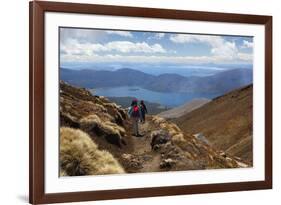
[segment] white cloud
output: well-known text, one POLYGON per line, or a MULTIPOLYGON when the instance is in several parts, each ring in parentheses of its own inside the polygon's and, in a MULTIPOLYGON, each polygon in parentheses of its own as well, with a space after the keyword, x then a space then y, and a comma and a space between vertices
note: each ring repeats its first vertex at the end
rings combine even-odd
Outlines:
POLYGON ((219 56, 223 56, 225 58, 234 59, 237 55, 238 50, 235 43, 233 42, 223 41, 225 42, 221 42, 215 45, 212 45, 211 53, 214 55, 219 56))
POLYGON ((205 44, 211 47, 211 54, 218 57, 229 59, 233 59, 237 57, 238 50, 236 46, 235 42, 226 41, 226 40, 219 36, 201 35, 181 34, 175 34, 170 37, 171 41, 175 43, 200 43, 205 44))
POLYGON ((61 28, 60 31, 60 41, 63 43, 67 43, 69 40, 74 39, 82 43, 91 43, 96 42, 96 40, 100 38, 103 34, 104 36, 104 31, 100 30, 86 29, 81 29, 65 28, 61 28))
POLYGON ((178 43, 206 43, 210 48, 210 55, 194 56, 180 56, 180 54, 172 50, 167 50, 157 43, 151 44, 144 42, 120 41, 114 41, 106 43, 99 43, 87 41, 85 42, 75 38, 69 38, 65 41, 61 41, 61 48, 60 53, 62 62, 71 62, 75 61, 86 62, 130 62, 134 63, 138 62, 151 63, 167 63, 190 64, 213 63, 219 64, 220 63, 252 63, 253 55, 239 51, 234 42, 227 41, 221 37, 217 36, 189 35, 179 34, 170 36, 171 41, 178 43), (177 53, 177 55, 173 54, 177 53))
POLYGON ((250 42, 246 40, 243 40, 243 46, 242 44, 241 48, 252 48, 253 46, 253 42, 250 42))
POLYGON ((239 53, 237 54, 238 58, 239 59, 245 61, 252 61, 253 57, 253 54, 247 53, 239 53))
POLYGON ((74 28, 76 29, 70 28, 61 28, 60 31, 60 40, 62 43, 66 43, 74 39, 81 43, 93 43, 97 42, 97 40, 102 38, 107 34, 117 35, 121 36, 128 37, 132 38, 133 36, 131 32, 123 31, 108 31, 92 29, 80 29, 74 28))
POLYGON ((125 37, 129 37, 132 38, 133 36, 131 32, 125 31, 106 31, 107 34, 113 34, 125 37))
POLYGON ((173 34, 175 35, 171 35, 170 40, 174 42, 175 43, 188 43, 195 42, 200 38, 195 38, 200 36, 197 36, 185 34, 173 34))
POLYGON ((61 46, 61 53, 66 53, 72 55, 91 55, 96 52, 96 53, 101 52, 112 52, 114 51, 124 53, 164 53, 167 51, 159 44, 154 44, 150 45, 144 42, 138 42, 136 43, 128 41, 115 41, 109 42, 105 44, 95 43, 80 43, 75 39, 69 39, 66 43, 62 43, 61 46))
POLYGON ((156 33, 155 36, 155 38, 160 39, 164 37, 165 35, 165 33, 156 33))
POLYGON ((139 43, 135 43, 128 41, 115 41, 105 44, 105 45, 110 51, 113 50, 118 51, 124 53, 136 52, 149 53, 164 53, 166 52, 164 48, 159 44, 156 44, 150 45, 144 42, 139 43))

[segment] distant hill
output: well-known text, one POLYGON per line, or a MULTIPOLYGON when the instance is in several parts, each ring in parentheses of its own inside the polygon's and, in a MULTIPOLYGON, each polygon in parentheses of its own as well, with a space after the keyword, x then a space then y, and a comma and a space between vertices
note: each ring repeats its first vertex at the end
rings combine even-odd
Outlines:
POLYGON ((156 76, 148 74, 132 69, 126 68, 113 71, 85 70, 72 70, 61 68, 60 71, 60 79, 73 85, 81 87, 90 88, 110 87, 121 86, 139 86, 150 90, 162 92, 189 92, 208 93, 212 93, 220 95, 239 87, 252 83, 253 78, 251 69, 236 69, 225 71, 223 71, 211 76, 199 77, 192 76, 186 77, 176 74, 164 74, 156 76))
POLYGON ((181 129, 189 133, 196 134, 202 136, 208 140, 212 146, 225 151, 225 152, 234 156, 238 156, 252 164, 252 142, 253 108, 253 104, 252 100, 253 96, 253 86, 249 85, 240 89, 235 90, 212 100, 212 101, 193 111, 172 121, 178 125, 181 129))
POLYGON ((154 76, 138 71, 131 69, 126 69, 126 68, 114 71, 108 71, 102 70, 104 71, 94 70, 73 70, 61 68, 60 71, 60 79, 73 85, 81 87, 90 88, 106 87, 125 86, 132 86, 143 85, 144 82, 149 82, 153 80, 154 76))
POLYGON ((211 101, 208 99, 203 98, 201 99, 195 99, 181 106, 165 111, 158 114, 158 116, 168 119, 178 118, 202 106, 211 101))

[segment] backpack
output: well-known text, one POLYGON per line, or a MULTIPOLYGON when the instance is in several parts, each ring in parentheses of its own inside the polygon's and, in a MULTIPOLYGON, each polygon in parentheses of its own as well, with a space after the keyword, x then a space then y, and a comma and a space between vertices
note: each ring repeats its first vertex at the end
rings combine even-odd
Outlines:
POLYGON ((131 116, 134 117, 140 117, 139 111, 139 107, 138 106, 134 106, 132 110, 131 116))

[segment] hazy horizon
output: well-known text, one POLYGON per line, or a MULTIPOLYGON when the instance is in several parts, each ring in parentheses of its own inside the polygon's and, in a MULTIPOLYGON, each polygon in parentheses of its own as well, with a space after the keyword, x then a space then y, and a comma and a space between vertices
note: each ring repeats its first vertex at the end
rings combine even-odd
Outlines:
POLYGON ((103 71, 101 70, 108 71, 116 71, 122 69, 130 69, 144 72, 145 73, 153 75, 170 74, 177 74, 188 77, 189 76, 207 76, 216 74, 220 72, 235 69, 253 69, 252 65, 247 64, 241 65, 217 65, 213 64, 205 65, 179 65, 175 64, 161 65, 162 64, 156 65, 144 64, 140 65, 132 64, 123 65, 99 64, 75 63, 68 63, 70 64, 65 64, 60 67, 61 68, 75 70, 88 70, 103 71))
POLYGON ((151 68, 155 69, 159 68, 164 69, 174 68, 185 69, 193 68, 215 70, 224 70, 236 68, 251 68, 253 64, 253 37, 213 35, 189 34, 154 32, 132 31, 126 31, 70 28, 60 28, 60 67, 65 67, 71 69, 85 69, 114 70, 122 68, 130 68, 138 70, 142 69, 151 68))

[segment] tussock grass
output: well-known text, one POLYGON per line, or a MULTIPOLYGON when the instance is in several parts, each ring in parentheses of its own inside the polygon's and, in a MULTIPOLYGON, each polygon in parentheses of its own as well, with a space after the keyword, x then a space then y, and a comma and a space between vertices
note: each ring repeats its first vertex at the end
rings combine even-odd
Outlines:
POLYGON ((60 166, 61 170, 60 172, 63 176, 66 175, 70 176, 91 175, 115 174, 120 173, 124 173, 124 170, 117 160, 107 151, 99 150, 98 147, 90 137, 84 132, 78 129, 74 129, 66 127, 62 127, 60 130, 60 166))
POLYGON ((93 104, 98 108, 100 112, 106 113, 107 111, 107 109, 102 105, 97 103, 93 104))
POLYGON ((152 119, 152 120, 155 124, 159 124, 164 123, 167 121, 163 118, 158 116, 154 116, 152 119))
POLYGON ((160 128, 167 131, 171 137, 172 141, 176 143, 186 142, 185 138, 183 133, 179 127, 173 123, 167 121, 163 118, 158 116, 154 116, 152 119, 152 120, 156 125, 160 126, 160 128))
POLYGON ((106 121, 106 123, 105 121, 103 125, 102 123, 102 127, 112 133, 117 134, 121 137, 121 136, 125 135, 125 129, 122 127, 116 124, 109 121, 106 121))
POLYGON ((60 175, 61 177, 66 176, 68 176, 66 172, 62 169, 60 169, 60 175))
POLYGON ((109 107, 115 109, 117 109, 118 105, 116 103, 112 102, 106 102, 108 103, 104 103, 105 108, 106 107, 109 107))
POLYGON ((99 135, 104 136, 107 141, 120 147, 125 143, 123 139, 124 134, 125 136, 125 132, 124 128, 110 121, 102 121, 97 115, 93 114, 81 119, 80 121, 80 125, 81 129, 90 132, 94 131, 97 135, 99 135))
POLYGON ((181 133, 179 133, 172 136, 172 141, 180 143, 181 142, 185 142, 186 141, 183 134, 181 133))
POLYGON ((98 115, 92 114, 92 115, 88 115, 88 116, 81 119, 80 120, 80 127, 83 129, 87 130, 91 130, 96 127, 102 124, 102 122, 98 115))

